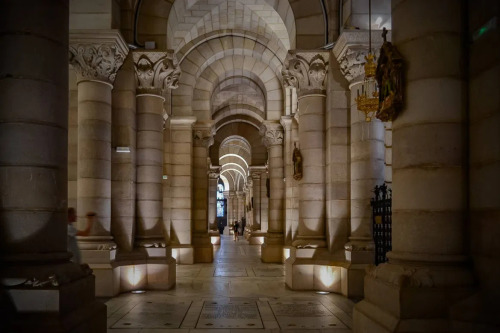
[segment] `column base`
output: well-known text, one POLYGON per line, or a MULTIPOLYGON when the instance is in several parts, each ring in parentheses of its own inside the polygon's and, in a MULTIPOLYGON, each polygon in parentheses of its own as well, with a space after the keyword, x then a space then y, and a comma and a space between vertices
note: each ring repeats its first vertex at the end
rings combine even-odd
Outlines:
POLYGON ((175 245, 171 245, 172 251, 172 257, 176 260, 177 264, 194 264, 194 249, 192 245, 188 244, 173 244, 175 245))
POLYGON ((122 252, 118 254, 114 265, 119 269, 120 283, 120 292, 125 292, 139 290, 168 290, 174 287, 176 282, 176 261, 171 255, 171 250, 169 247, 147 248, 140 247, 131 252, 122 252))
POLYGON ((209 236, 211 240, 211 244, 214 245, 220 245, 221 243, 221 239, 220 234, 218 230, 215 231, 211 230, 213 231, 209 231, 209 236))
POLYGON ((98 297, 112 297, 117 295, 120 291, 120 271, 115 263, 116 249, 106 249, 104 250, 81 250, 81 254, 82 262, 87 263, 93 271, 95 278, 95 295, 98 297))
POLYGON ((284 258, 283 251, 284 247, 283 240, 283 233, 272 233, 268 232, 264 238, 264 242, 261 246, 261 261, 265 263, 284 263, 284 258))
POLYGON ((257 231, 252 231, 249 235, 247 241, 248 241, 250 245, 261 245, 264 243, 264 239, 266 235, 266 233, 259 230, 255 230, 257 231))
POLYGON ((1 330, 7 332, 92 332, 105 333, 107 329, 107 311, 105 305, 94 300, 94 276, 88 275, 76 278, 71 273, 67 275, 57 272, 55 276, 58 282, 52 285, 51 280, 43 281, 37 280, 44 286, 35 286, 25 283, 17 286, 5 287, 4 292, 6 296, 2 296, 0 307, 3 319, 0 325, 1 330), (70 281, 66 279, 74 279, 70 281))
POLYGON ((301 248, 289 247, 290 256, 285 262, 285 282, 288 287, 293 290, 310 290, 325 291, 337 293, 342 293, 345 288, 348 264, 344 262, 333 260, 326 248, 301 248))
POLYGON ((211 239, 208 233, 202 234, 194 234, 193 237, 194 261, 194 263, 213 263, 213 246, 211 242, 211 239))
POLYGON ((442 265, 404 264, 406 265, 386 263, 373 268, 366 273, 364 287, 365 299, 355 305, 353 313, 354 333, 405 332, 451 332, 449 314, 451 306, 470 296, 473 291, 473 279, 470 271, 464 267, 456 265, 442 265))

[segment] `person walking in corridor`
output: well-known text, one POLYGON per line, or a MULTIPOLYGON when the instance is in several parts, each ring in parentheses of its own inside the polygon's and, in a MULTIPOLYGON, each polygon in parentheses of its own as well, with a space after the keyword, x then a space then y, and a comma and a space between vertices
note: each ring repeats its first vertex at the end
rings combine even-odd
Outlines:
POLYGON ((239 231, 239 225, 238 221, 235 221, 233 228, 233 231, 234 241, 238 241, 239 239, 238 235, 239 231))

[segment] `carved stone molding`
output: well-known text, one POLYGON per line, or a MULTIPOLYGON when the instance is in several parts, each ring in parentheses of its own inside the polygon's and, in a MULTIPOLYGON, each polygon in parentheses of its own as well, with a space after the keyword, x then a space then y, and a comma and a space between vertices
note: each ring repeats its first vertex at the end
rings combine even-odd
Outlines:
MULTIPOLYGON (((356 30, 354 31, 344 30, 335 45, 332 51, 339 63, 340 67, 342 73, 350 83, 361 81, 364 76, 364 64, 366 61, 365 57, 368 53, 369 41, 369 35, 368 31, 362 31, 356 30)), ((380 31, 372 31, 372 52, 375 51, 376 58, 378 58, 379 49, 383 42, 380 31)))
POLYGON ((309 51, 289 51, 289 52, 285 61, 285 68, 282 72, 285 87, 295 87, 297 90, 299 98, 301 96, 313 94, 326 94, 326 76, 328 69, 329 52, 309 51))
POLYGON ((214 131, 212 127, 212 123, 208 122, 198 122, 193 125, 193 146, 198 147, 204 147, 208 149, 214 142, 214 131))
POLYGON ((283 145, 283 136, 284 132, 281 124, 272 122, 266 122, 261 125, 260 129, 260 133, 263 137, 263 143, 268 147, 275 145, 283 145))
POLYGON ((165 52, 153 51, 134 51, 133 54, 134 65, 137 82, 137 92, 140 94, 151 94, 161 96, 166 89, 174 89, 178 87, 178 83, 181 71, 175 56, 172 51, 165 52))
POLYGON ((74 31, 70 31, 69 56, 69 62, 76 71, 78 81, 91 80, 104 82, 112 85, 116 77, 116 74, 123 63, 128 53, 128 48, 123 38, 118 30, 100 31, 88 30, 90 31, 74 31))
POLYGON ((219 172, 209 171, 208 173, 208 177, 211 179, 218 179, 220 175, 220 173, 219 172))

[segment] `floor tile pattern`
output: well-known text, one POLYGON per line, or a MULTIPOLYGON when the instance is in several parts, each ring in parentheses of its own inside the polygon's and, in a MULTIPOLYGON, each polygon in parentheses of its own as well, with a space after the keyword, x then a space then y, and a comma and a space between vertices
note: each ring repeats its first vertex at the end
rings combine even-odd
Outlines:
POLYGON ((221 245, 214 247, 214 262, 210 264, 178 265, 176 287, 168 291, 148 291, 143 294, 125 293, 106 301, 108 309, 108 333, 297 333, 301 332, 314 333, 351 333, 353 301, 336 294, 319 295, 312 291, 292 291, 285 286, 283 264, 265 264, 260 261, 260 245, 249 245, 243 238, 235 242, 228 236, 223 236, 221 245))

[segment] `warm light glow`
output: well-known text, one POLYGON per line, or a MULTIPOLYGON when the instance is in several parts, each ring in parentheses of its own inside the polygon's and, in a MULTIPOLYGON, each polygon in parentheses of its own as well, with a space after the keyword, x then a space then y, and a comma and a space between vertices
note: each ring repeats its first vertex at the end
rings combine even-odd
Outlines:
POLYGON ((324 287, 328 288, 332 287, 335 283, 338 283, 340 279, 340 275, 339 274, 335 272, 335 267, 331 266, 321 266, 319 269, 319 278, 324 287))
POLYGON ((283 251, 283 255, 285 260, 289 258, 290 256, 290 248, 284 248, 283 251))
POLYGON ((139 268, 134 265, 130 266, 128 266, 127 273, 126 272, 127 279, 131 286, 134 288, 139 285, 140 282, 145 278, 145 274, 144 270, 139 268))
POLYGON ((178 257, 179 253, 178 249, 172 249, 172 257, 177 261, 178 261, 178 257))

